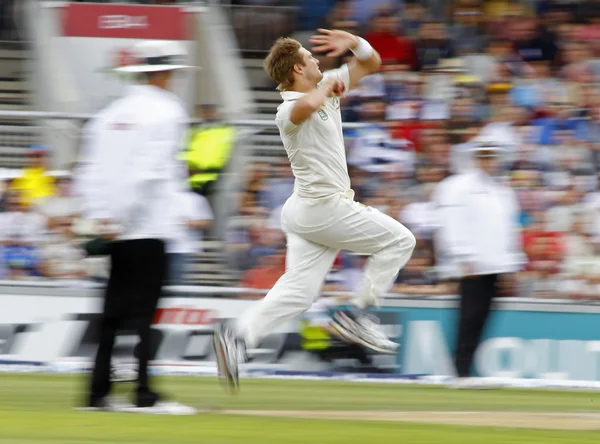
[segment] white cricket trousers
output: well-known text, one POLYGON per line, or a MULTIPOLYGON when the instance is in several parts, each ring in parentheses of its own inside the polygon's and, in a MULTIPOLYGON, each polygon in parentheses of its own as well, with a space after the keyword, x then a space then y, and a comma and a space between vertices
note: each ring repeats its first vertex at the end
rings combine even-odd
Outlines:
POLYGON ((350 191, 318 199, 310 199, 299 197, 294 193, 285 204, 282 210, 282 227, 287 239, 286 271, 265 297, 246 312, 238 321, 238 333, 250 348, 257 347, 264 336, 281 323, 306 311, 318 297, 323 283, 339 251, 343 249, 370 256, 366 264, 363 280, 356 292, 352 303, 362 309, 378 304, 379 296, 390 289, 399 271, 410 260, 416 241, 412 233, 399 222, 376 209, 361 204, 353 200, 354 193, 350 191))

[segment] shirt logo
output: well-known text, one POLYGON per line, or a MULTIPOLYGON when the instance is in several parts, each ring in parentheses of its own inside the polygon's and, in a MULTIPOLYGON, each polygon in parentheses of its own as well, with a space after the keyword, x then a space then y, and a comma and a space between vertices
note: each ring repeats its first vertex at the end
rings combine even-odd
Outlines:
POLYGON ((320 108, 317 112, 319 116, 323 121, 327 121, 328 120, 328 116, 325 112, 325 111, 321 109, 320 108))

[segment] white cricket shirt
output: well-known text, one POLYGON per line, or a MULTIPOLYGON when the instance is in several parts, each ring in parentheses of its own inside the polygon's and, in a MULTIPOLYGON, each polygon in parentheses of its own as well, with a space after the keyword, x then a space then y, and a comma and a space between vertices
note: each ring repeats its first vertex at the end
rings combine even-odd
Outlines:
MULTIPOLYGON (((351 185, 346 162, 346 152, 343 138, 340 100, 336 97, 326 99, 324 105, 300 125, 293 124, 290 120, 291 111, 296 101, 306 94, 294 91, 285 91, 281 93, 284 102, 278 107, 276 121, 295 179, 295 191, 298 196, 306 198, 318 198, 350 190, 351 185)), ((347 92, 349 88, 349 72, 346 64, 340 68, 324 73, 323 81, 334 76, 344 82, 347 92)))
POLYGON ((182 104, 173 93, 148 85, 135 85, 130 88, 125 96, 117 100, 96 116, 86 127, 86 138, 83 146, 84 154, 79 170, 76 187, 82 195, 85 215, 91 219, 109 219, 120 226, 119 240, 142 239, 169 239, 172 233, 173 214, 177 211, 179 195, 188 189, 185 164, 177 160, 177 155, 184 147, 184 139, 188 117, 182 104))
POLYGON ((467 262, 473 264, 477 275, 517 272, 526 262, 526 257, 522 249, 520 229, 518 225, 518 219, 520 212, 519 205, 515 192, 509 187, 493 179, 476 168, 468 172, 450 177, 439 183, 435 191, 434 198, 438 211, 439 228, 436 237, 436 244, 439 273, 445 277, 453 278, 462 276, 461 263, 467 262))

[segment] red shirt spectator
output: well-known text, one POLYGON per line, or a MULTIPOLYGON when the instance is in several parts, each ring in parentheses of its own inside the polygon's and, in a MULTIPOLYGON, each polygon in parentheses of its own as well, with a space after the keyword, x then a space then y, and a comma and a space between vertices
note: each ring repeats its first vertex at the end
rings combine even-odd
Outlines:
POLYGON ((396 17, 388 14, 382 14, 374 20, 373 30, 364 36, 367 41, 379 52, 384 65, 405 64, 410 65, 413 69, 417 67, 417 58, 416 49, 411 39, 403 36, 397 33, 398 21, 396 17))
MULTIPOLYGON (((281 253, 264 256, 260 259, 261 263, 257 266, 247 271, 244 275, 240 285, 242 288, 251 289, 262 289, 267 290, 272 288, 285 271, 285 254, 281 253)), ((254 293, 243 294, 241 298, 250 299, 258 299, 262 296, 254 293)))

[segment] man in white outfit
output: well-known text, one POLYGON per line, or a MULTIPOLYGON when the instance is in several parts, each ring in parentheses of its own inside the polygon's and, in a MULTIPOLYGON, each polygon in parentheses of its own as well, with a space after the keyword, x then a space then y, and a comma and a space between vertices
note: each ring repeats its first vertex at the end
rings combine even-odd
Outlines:
POLYGON ((175 157, 183 147, 184 137, 189 119, 182 103, 169 89, 174 70, 190 68, 184 64, 185 49, 175 42, 145 41, 133 48, 139 63, 118 70, 138 74, 141 84, 131 86, 127 93, 96 115, 87 126, 83 160, 80 168, 78 188, 82 194, 85 215, 101 227, 103 237, 110 242, 111 269, 105 295, 99 343, 86 405, 92 409, 114 409, 108 398, 111 389, 110 372, 111 356, 117 331, 127 320, 135 323, 140 340, 136 350, 139 363, 137 386, 133 401, 137 410, 152 413, 182 414, 193 413, 192 409, 177 404, 160 402, 160 397, 149 385, 148 367, 151 351, 150 337, 152 320, 165 281, 168 264, 164 243, 171 238, 180 195, 187 192, 185 165, 178 162, 175 157))
POLYGON ((515 191, 504 184, 498 176, 501 156, 503 151, 495 140, 480 137, 473 141, 472 153, 475 167, 465 173, 453 176, 438 184, 435 194, 435 201, 439 212, 438 219, 440 226, 436 234, 436 245, 440 277, 459 281, 460 307, 456 354, 456 369, 458 376, 454 388, 486 388, 488 383, 485 379, 470 378, 475 353, 491 310, 493 298, 501 295, 502 286, 514 286, 515 274, 527 260, 522 250, 520 229, 518 225, 519 206, 515 191))
POLYGON ((244 362, 246 347, 255 348, 265 335, 281 323, 306 311, 319 295, 322 284, 340 250, 345 249, 370 256, 366 266, 363 280, 351 302, 356 309, 351 313, 335 312, 331 325, 345 338, 382 353, 395 353, 398 345, 388 339, 377 322, 365 313, 368 308, 378 304, 379 297, 391 287, 400 269, 408 262, 415 245, 415 239, 408 229, 392 218, 375 209, 354 201, 347 167, 340 109, 340 98, 348 89, 356 88, 363 77, 379 70, 381 61, 378 53, 363 39, 343 31, 322 30, 310 39, 316 50, 336 58, 352 50, 355 56, 348 64, 324 74, 319 70, 319 62, 297 41, 287 38, 277 39, 265 62, 265 70, 278 84, 284 101, 278 108, 276 122, 295 177, 294 192, 282 208, 282 227, 287 239, 286 271, 267 295, 244 315, 233 329, 222 323, 215 332, 214 343, 219 373, 232 388, 237 388, 239 383, 238 368, 244 362))

